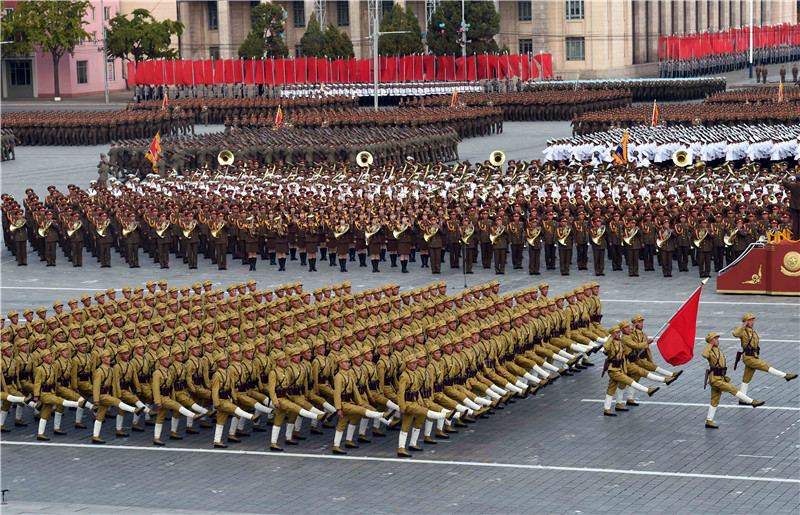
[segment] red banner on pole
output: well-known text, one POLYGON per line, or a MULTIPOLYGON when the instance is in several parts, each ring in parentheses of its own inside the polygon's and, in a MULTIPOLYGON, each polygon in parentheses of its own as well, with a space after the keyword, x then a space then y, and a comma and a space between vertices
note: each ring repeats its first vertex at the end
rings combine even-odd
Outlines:
POLYGON ((136 70, 134 62, 127 62, 127 81, 129 85, 134 85, 138 84, 136 77, 136 70))
POLYGON ((674 366, 685 364, 692 359, 695 339, 698 308, 702 288, 702 284, 689 299, 669 321, 669 326, 658 339, 657 345, 661 354, 667 362, 674 366))

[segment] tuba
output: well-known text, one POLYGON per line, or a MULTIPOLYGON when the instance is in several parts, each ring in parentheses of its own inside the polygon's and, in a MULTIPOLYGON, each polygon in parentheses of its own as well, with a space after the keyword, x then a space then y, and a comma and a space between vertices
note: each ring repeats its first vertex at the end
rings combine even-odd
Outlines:
POLYGON ((632 243, 633 238, 637 235, 639 230, 638 226, 635 226, 629 233, 626 229, 627 236, 623 236, 623 240, 626 245, 631 245, 632 243))
POLYGON ((430 242, 431 239, 438 233, 439 227, 438 225, 433 225, 428 232, 427 230, 423 236, 423 237, 426 242, 430 242))
POLYGON ((80 229, 82 225, 82 221, 77 221, 79 222, 70 223, 69 227, 67 231, 67 236, 70 237, 80 229))
POLYGON ((379 232, 381 228, 381 224, 376 223, 371 226, 368 227, 365 231, 365 237, 366 243, 369 243, 369 241, 371 237, 379 232))
POLYGON ((506 156, 502 151, 496 150, 490 154, 489 160, 492 165, 496 167, 500 166, 505 162, 506 156))
POLYGON ((739 231, 738 227, 737 227, 723 237, 725 247, 729 247, 733 245, 736 239, 738 231, 739 231))
POLYGON ((528 236, 527 240, 530 245, 534 246, 536 240, 539 236, 541 232, 541 228, 537 226, 538 227, 534 228, 533 232, 528 232, 528 236))
POLYGON ((132 222, 123 227, 122 233, 123 237, 127 237, 138 227, 138 223, 136 222, 132 222))
POLYGON ((49 233, 49 229, 52 223, 52 220, 48 220, 38 228, 37 232, 39 236, 43 238, 47 237, 49 233))
POLYGON ((399 239, 408 228, 408 224, 401 224, 394 230, 392 234, 395 239, 399 239))
POLYGON ((170 222, 167 221, 162 223, 156 231, 159 238, 164 238, 164 236, 166 232, 170 225, 170 222))
POLYGON ((659 235, 663 237, 661 238, 657 238, 656 241, 656 245, 658 248, 662 248, 664 244, 668 241, 671 236, 672 233, 670 229, 666 229, 659 235))
POLYGON ((12 233, 20 229, 25 226, 26 222, 27 221, 23 218, 19 218, 19 219, 11 224, 10 229, 12 233))
POLYGON ((210 230, 210 233, 213 238, 218 238, 221 231, 224 228, 226 224, 225 220, 220 222, 214 225, 214 228, 210 230))
POLYGON ((334 234, 334 238, 338 239, 349 231, 350 227, 350 225, 346 223, 343 223, 335 229, 334 234))
POLYGON ((468 244, 469 241, 475 230, 474 226, 471 224, 464 228, 463 230, 461 239, 464 244, 468 244))
POLYGON ((363 151, 356 155, 356 162, 360 167, 364 168, 368 167, 372 165, 374 161, 374 159, 371 153, 367 151, 363 151))
POLYGON ((111 223, 107 220, 105 221, 100 223, 97 227, 97 232, 98 234, 101 238, 106 236, 106 233, 108 226, 111 223))
POLYGON ((707 236, 709 232, 705 229, 700 229, 698 233, 698 239, 694 240, 693 241, 694 246, 698 248, 699 248, 702 243, 707 236))
POLYGON ((196 221, 192 220, 184 229, 183 232, 183 236, 188 239, 192 236, 192 232, 196 226, 196 221))
POLYGON ((600 245, 600 239, 603 235, 605 233, 606 227, 604 226, 599 227, 601 228, 596 229, 592 229, 592 233, 591 238, 592 242, 596 245, 600 245))
POLYGON ((234 154, 229 150, 225 149, 225 150, 220 151, 217 157, 217 160, 220 166, 227 166, 231 165, 234 161, 234 154))
MULTIPOLYGON (((562 236, 558 237, 558 243, 563 246, 564 246, 568 245, 566 241, 571 232, 571 227, 567 227, 565 232, 562 236)), ((560 228, 558 231, 559 235, 560 233, 560 228)))
POLYGON ((497 227, 496 227, 491 233, 489 237, 492 244, 494 244, 499 237, 505 232, 505 226, 501 225, 497 227))
POLYGON ((674 152, 672 156, 672 160, 675 165, 679 167, 687 167, 690 163, 688 151, 684 149, 679 149, 674 152))

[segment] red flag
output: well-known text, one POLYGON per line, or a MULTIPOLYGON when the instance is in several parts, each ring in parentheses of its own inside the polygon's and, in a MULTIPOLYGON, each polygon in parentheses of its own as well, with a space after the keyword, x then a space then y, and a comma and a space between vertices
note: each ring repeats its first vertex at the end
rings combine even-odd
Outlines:
POLYGON ((685 364, 692 359, 695 339, 697 316, 700 296, 702 291, 702 284, 688 300, 668 322, 669 326, 658 339, 657 344, 662 357, 669 363, 674 366, 685 364))
POLYGON ((174 85, 185 85, 184 72, 185 66, 184 61, 180 60, 174 62, 174 85))
POLYGON ((127 69, 128 85, 134 85, 138 84, 136 76, 136 70, 135 63, 131 61, 127 63, 127 69))
POLYGON ((151 144, 147 153, 146 158, 152 162, 153 170, 157 172, 156 165, 160 158, 161 151, 160 136, 160 132, 157 132, 156 136, 151 144))
POLYGON ((213 62, 214 66, 214 83, 219 84, 225 84, 224 70, 223 66, 225 62, 222 60, 217 60, 213 62))
POLYGON ((164 69, 165 85, 174 85, 178 83, 175 80, 175 72, 176 64, 174 60, 164 61, 164 69))
POLYGON ((426 81, 432 81, 436 79, 435 74, 435 61, 436 57, 432 55, 423 55, 424 79, 426 81))
POLYGON ((283 117, 282 110, 281 106, 280 105, 276 113, 275 121, 274 123, 276 128, 280 127, 282 122, 283 117))
POLYGON ((243 62, 244 72, 244 83, 249 85, 255 83, 255 60, 246 60, 243 62))
POLYGON ((653 111, 652 115, 651 126, 656 126, 658 123, 658 117, 659 117, 657 105, 656 100, 654 100, 653 111))
POLYGON ((168 100, 169 94, 167 93, 168 94, 164 94, 162 104, 162 110, 165 111, 168 109, 168 100))

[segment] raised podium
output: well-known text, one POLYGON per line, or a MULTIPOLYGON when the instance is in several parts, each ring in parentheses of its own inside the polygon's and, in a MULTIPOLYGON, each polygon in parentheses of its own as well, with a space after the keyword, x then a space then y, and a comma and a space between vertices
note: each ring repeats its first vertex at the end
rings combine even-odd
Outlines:
POLYGON ((782 295, 800 296, 800 242, 793 242, 789 240, 784 240, 778 243, 752 243, 744 253, 735 261, 720 271, 717 280, 717 293, 724 293, 782 295))

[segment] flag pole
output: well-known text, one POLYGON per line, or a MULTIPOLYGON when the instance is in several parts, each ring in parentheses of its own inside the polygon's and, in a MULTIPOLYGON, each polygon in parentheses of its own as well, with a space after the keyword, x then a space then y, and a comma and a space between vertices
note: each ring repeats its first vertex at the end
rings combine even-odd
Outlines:
POLYGON ((669 324, 677 313, 681 311, 681 310, 702 287, 708 282, 709 278, 706 278, 702 280, 700 285, 694 290, 690 296, 672 316, 668 321, 664 323, 654 336, 652 337, 654 341, 663 331, 669 324))

